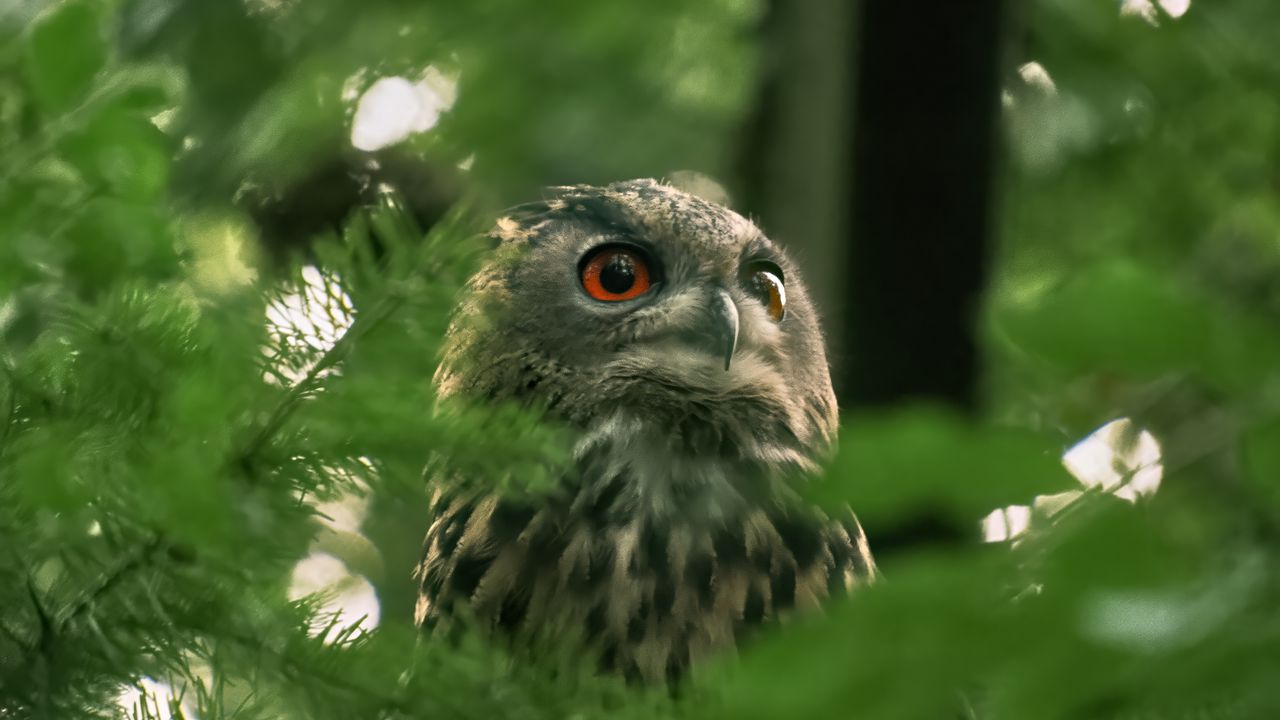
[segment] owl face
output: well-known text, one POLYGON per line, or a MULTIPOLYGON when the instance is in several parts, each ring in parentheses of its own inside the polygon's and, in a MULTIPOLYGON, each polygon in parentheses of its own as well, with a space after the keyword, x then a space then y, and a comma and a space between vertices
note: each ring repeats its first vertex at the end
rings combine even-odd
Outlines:
POLYGON ((653 416, 720 410, 782 425, 781 432, 829 435, 834 426, 834 404, 818 321, 792 262, 756 226, 730 210, 648 179, 597 187, 561 188, 551 200, 515 209, 497 225, 498 251, 473 282, 467 315, 484 317, 484 323, 458 323, 442 373, 442 391, 464 385, 493 397, 532 395, 572 417, 597 417, 611 409, 628 408, 653 416))

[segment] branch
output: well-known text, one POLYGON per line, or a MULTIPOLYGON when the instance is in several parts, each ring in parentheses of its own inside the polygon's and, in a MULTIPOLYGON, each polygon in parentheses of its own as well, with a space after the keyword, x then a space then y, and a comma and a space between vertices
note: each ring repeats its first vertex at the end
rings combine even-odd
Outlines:
POLYGON ((78 601, 61 612, 62 617, 55 622, 54 627, 55 632, 59 632, 71 621, 86 611, 99 599, 112 589, 127 575, 143 566, 145 560, 162 545, 160 539, 153 539, 134 550, 130 557, 124 560, 98 582, 98 586, 86 594, 78 601))
POLYGON ((366 334, 390 317, 404 302, 404 298, 393 292, 378 302, 369 313, 357 316, 351 326, 313 366, 304 377, 288 389, 267 418, 252 435, 239 455, 238 460, 242 466, 248 466, 253 458, 285 424, 303 398, 313 390, 322 374, 344 360, 360 336, 366 334))
POLYGON ((7 362, 0 366, 8 380, 8 384, 6 396, 7 408, 3 424, 0 428, 0 457, 3 457, 17 410, 17 386, 13 371, 7 362))

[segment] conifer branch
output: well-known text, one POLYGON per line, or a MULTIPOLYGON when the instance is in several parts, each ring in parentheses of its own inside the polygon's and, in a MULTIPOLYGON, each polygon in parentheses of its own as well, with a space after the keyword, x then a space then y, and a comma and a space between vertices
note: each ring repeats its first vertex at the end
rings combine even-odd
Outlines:
POLYGON ((16 645, 25 650, 30 650, 29 644, 26 639, 19 636, 7 623, 0 619, 0 631, 16 645))
POLYGON ((367 333, 391 316, 404 303, 404 298, 393 291, 378 302, 370 312, 363 316, 357 315, 351 326, 320 358, 309 370, 305 376, 289 388, 262 424, 255 430, 239 455, 240 466, 246 468, 251 467, 252 460, 283 426, 303 399, 313 390, 324 372, 339 364, 348 356, 359 337, 367 333))
MULTIPOLYGON (((37 651, 39 655, 47 657, 52 646, 56 633, 55 625, 50 615, 46 610, 35 586, 34 577, 28 572, 26 586, 28 594, 37 616, 39 623, 39 632, 35 646, 28 649, 37 651)), ((47 674, 47 667, 41 667, 45 671, 42 677, 47 674)), ((42 684, 47 686, 47 681, 42 684)))
POLYGON ((0 426, 0 457, 3 457, 16 415, 17 407, 17 382, 12 368, 5 362, 2 366, 7 381, 6 396, 7 406, 3 422, 0 426))
POLYGON ((142 567, 146 561, 161 545, 159 539, 152 539, 140 547, 136 548, 133 553, 100 579, 96 587, 84 595, 60 614, 61 618, 55 621, 54 630, 59 631, 74 619, 83 613, 121 582, 126 576, 142 567))
MULTIPOLYGON (((390 695, 379 689, 356 682, 344 676, 301 663, 297 658, 261 642, 260 638, 233 633, 224 633, 222 639, 237 643, 248 649, 267 654, 279 665, 283 676, 298 679, 306 679, 327 687, 379 702, 386 709, 413 716, 417 708, 403 698, 400 692, 390 695)), ((460 713, 466 709, 455 704, 451 709, 460 713)))

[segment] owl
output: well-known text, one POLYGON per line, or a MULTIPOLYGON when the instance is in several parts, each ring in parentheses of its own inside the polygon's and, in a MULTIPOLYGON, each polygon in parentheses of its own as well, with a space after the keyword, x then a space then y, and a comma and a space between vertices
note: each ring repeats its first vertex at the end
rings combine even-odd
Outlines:
POLYGON ((427 631, 440 632, 463 617, 508 638, 573 634, 602 670, 644 682, 675 682, 703 658, 735 648, 754 627, 809 610, 875 576, 875 568, 863 532, 851 513, 831 518, 802 500, 797 489, 830 452, 837 428, 837 411, 817 316, 792 261, 751 222, 728 209, 653 180, 636 180, 608 185, 554 188, 545 201, 515 207, 491 231, 496 249, 468 284, 450 329, 435 380, 439 396, 483 403, 512 402, 541 408, 572 435, 572 468, 549 495, 531 501, 439 484, 430 503, 430 523, 416 575, 420 588, 415 620, 427 631))

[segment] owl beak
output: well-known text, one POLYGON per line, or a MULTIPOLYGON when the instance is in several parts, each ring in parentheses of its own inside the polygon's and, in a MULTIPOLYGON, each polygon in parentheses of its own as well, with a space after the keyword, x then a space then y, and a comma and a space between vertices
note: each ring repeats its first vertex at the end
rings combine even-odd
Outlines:
POLYGON ((729 370, 738 339, 739 329, 739 312, 734 302, 726 290, 721 289, 716 292, 711 304, 710 321, 710 328, 715 348, 723 354, 725 371, 729 370))

